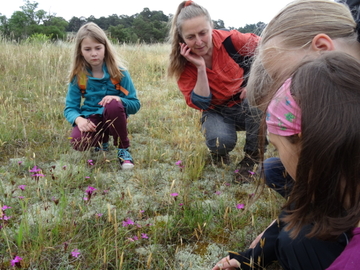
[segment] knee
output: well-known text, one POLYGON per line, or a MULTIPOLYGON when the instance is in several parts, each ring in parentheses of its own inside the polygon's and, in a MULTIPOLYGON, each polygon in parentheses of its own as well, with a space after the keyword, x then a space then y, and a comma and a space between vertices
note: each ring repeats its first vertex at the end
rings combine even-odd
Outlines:
POLYGON ((114 99, 109 102, 109 103, 105 105, 105 110, 110 111, 116 111, 120 110, 124 111, 124 106, 122 102, 120 101, 118 101, 114 99))
POLYGON ((207 146, 211 152, 215 153, 219 155, 225 155, 232 151, 234 148, 236 144, 236 137, 235 139, 228 136, 224 136, 218 135, 220 136, 209 138, 207 138, 206 141, 207 146))

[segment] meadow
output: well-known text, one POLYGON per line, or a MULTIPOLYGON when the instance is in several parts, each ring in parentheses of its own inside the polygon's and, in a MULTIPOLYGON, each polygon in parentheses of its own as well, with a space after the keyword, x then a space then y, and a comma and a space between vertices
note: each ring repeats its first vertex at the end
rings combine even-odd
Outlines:
MULTIPOLYGON (((135 168, 130 171, 121 171, 116 155, 116 150, 112 145, 108 153, 78 152, 70 148, 69 137, 72 126, 63 118, 63 113, 72 48, 71 43, 30 42, 18 44, 0 39, 0 260, 0 269, 209 269, 230 250, 239 251, 246 249, 254 238, 277 216, 283 200, 271 190, 259 187, 259 181, 255 176, 252 183, 240 185, 233 182, 236 165, 243 157, 244 133, 240 132, 237 148, 230 154, 232 162, 229 166, 216 166, 212 164, 201 133, 199 123, 200 112, 187 106, 175 82, 166 78, 169 49, 168 44, 140 45, 117 44, 116 48, 126 61, 143 107, 137 114, 130 116, 128 125, 135 168)), ((267 156, 275 154, 269 145, 267 156)))

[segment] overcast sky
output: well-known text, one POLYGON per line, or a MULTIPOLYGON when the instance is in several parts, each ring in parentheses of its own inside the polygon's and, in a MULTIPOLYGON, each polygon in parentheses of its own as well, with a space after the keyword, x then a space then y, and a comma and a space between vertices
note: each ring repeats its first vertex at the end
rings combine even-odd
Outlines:
MULTIPOLYGON (((38 4, 38 9, 42 9, 49 13, 62 17, 68 21, 74 16, 79 17, 83 16, 88 17, 92 15, 98 18, 102 16, 107 17, 112 14, 121 15, 126 15, 130 16, 141 12, 144 8, 148 8, 152 11, 162 11, 166 15, 174 14, 181 1, 163 0, 135 0, 125 1, 103 0, 94 1, 84 0, 39 0, 35 1, 29 0, 38 4)), ((292 0, 225 0, 215 1, 197 0, 196 2, 206 8, 209 12, 213 20, 223 20, 226 27, 242 27, 248 24, 253 24, 261 21, 267 24, 276 13, 292 0)), ((0 6, 0 13, 8 18, 16 11, 21 11, 20 6, 24 5, 25 1, 21 0, 10 0, 0 6)))

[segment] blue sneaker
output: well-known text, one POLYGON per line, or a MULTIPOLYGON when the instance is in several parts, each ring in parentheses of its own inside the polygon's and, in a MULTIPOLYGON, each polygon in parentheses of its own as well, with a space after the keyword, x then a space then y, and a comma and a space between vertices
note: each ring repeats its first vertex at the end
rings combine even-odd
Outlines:
POLYGON ((102 144, 102 148, 100 147, 95 147, 94 151, 96 152, 103 151, 107 152, 109 149, 109 143, 107 142, 108 143, 104 143, 102 144))
POLYGON ((118 156, 122 169, 132 169, 134 166, 133 159, 131 155, 128 150, 129 149, 125 149, 119 148, 118 151, 118 156))

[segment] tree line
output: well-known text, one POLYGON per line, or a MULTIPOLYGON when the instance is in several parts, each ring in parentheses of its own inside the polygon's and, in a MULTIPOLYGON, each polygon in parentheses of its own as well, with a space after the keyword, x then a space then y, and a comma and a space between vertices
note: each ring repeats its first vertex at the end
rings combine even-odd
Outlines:
MULTIPOLYGON (((68 22, 63 18, 47 12, 43 10, 38 10, 38 3, 25 0, 24 5, 20 7, 21 11, 16 11, 8 18, 0 13, 0 33, 6 39, 21 41, 34 37, 42 36, 49 40, 64 40, 68 38, 68 33, 71 32, 75 33, 85 22, 93 22, 99 25, 102 29, 106 31, 113 40, 119 42, 134 43, 138 42, 151 43, 160 43, 166 41, 168 33, 171 16, 167 16, 161 11, 152 11, 145 7, 142 12, 130 16, 114 14, 106 17, 95 18, 93 15, 87 18, 83 17, 72 17, 68 22)), ((236 29, 243 33, 254 33, 259 34, 265 25, 262 21, 255 24, 247 24, 243 27, 236 29)), ((226 28, 223 20, 213 21, 215 29, 226 28)), ((227 29, 235 29, 232 26, 227 29)))

